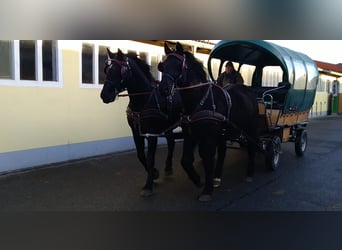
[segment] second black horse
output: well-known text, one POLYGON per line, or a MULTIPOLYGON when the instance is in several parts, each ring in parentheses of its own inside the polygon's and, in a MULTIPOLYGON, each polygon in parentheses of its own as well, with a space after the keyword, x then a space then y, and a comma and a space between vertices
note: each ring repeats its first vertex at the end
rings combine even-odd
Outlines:
POLYGON ((189 136, 184 136, 184 143, 182 161, 182 165, 189 177, 197 186, 200 185, 200 177, 193 167, 193 142, 198 143, 199 154, 203 162, 205 173, 205 183, 204 188, 199 198, 200 201, 208 201, 212 199, 213 187, 213 180, 221 179, 224 155, 226 147, 225 141, 238 139, 243 136, 247 140, 249 159, 246 175, 250 178, 254 175, 254 160, 256 152, 257 142, 257 133, 258 105, 256 97, 245 85, 238 85, 224 89, 213 83, 207 81, 206 73, 201 62, 196 59, 192 53, 185 51, 180 43, 176 43, 176 50, 171 50, 165 42, 165 53, 167 57, 158 67, 162 72, 162 79, 160 85, 161 91, 164 95, 168 95, 176 89, 180 94, 183 103, 184 113, 183 122, 187 123, 189 127, 189 136), (214 162, 217 147, 218 147, 220 158, 214 170, 214 162))

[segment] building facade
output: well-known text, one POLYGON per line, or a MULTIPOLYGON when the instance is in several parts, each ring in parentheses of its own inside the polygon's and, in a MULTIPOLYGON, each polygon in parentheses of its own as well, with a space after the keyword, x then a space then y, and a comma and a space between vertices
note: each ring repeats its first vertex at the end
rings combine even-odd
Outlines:
MULTIPOLYGON (((110 48, 114 53, 119 48, 124 52, 135 52, 151 66, 151 70, 156 79, 160 79, 160 73, 157 69, 157 65, 162 59, 164 48, 158 45, 129 40, 104 41, 46 40, 0 40, 0 111, 1 115, 0 136, 0 174, 12 171, 53 163, 134 149, 135 148, 127 122, 125 113, 128 102, 128 97, 121 97, 113 103, 107 105, 102 102, 100 95, 105 76, 103 71, 106 58, 107 60, 106 48, 110 48)), ((166 143, 161 138, 160 143, 166 143)))
MULTIPOLYGON (((125 110, 128 104, 128 97, 122 97, 107 105, 102 102, 100 95, 105 76, 103 70, 107 57, 106 48, 110 48, 114 52, 119 48, 124 52, 134 52, 147 61, 155 78, 160 80, 161 76, 157 69, 158 63, 163 59, 164 51, 161 40, 140 41, 124 40, 107 41, 103 40, 86 41, 66 40, 53 41, 49 40, 0 40, 0 112, 1 116, 0 131, 0 174, 58 162, 66 161, 116 152, 131 150, 135 148, 129 127, 127 123, 125 110)), ((328 98, 333 89, 333 82, 341 82, 341 75, 324 74, 325 66, 321 65, 321 78, 314 105, 312 109, 312 116, 327 115, 329 111, 328 98)), ((187 40, 188 48, 206 65, 210 48, 214 45, 207 41, 197 41, 187 40)), ((271 83, 277 83, 281 77, 277 69, 269 69, 269 75, 264 78, 271 83)), ((249 70, 247 66, 242 69, 246 83, 249 81, 248 74, 249 70)), ((339 83, 336 90, 339 96, 339 83)), ((158 143, 166 143, 163 139, 158 143)), ((341 113, 341 107, 337 112, 341 113)))

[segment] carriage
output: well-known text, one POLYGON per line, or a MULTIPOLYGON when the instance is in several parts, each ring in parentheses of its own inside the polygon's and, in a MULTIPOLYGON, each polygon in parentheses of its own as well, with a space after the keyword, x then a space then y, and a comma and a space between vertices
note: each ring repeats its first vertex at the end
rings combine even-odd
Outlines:
POLYGON ((295 152, 297 156, 303 156, 307 146, 307 134, 306 130, 310 110, 314 101, 318 79, 318 72, 316 64, 306 55, 269 42, 258 40, 257 41, 251 40, 244 41, 222 40, 213 48, 209 56, 208 63, 208 72, 212 80, 217 79, 218 74, 222 71, 223 64, 227 61, 231 61, 236 65, 239 72, 243 75, 245 82, 257 96, 259 109, 258 126, 259 137, 258 144, 259 148, 265 153, 265 158, 266 166, 273 170, 277 169, 279 162, 282 142, 294 142, 295 152))

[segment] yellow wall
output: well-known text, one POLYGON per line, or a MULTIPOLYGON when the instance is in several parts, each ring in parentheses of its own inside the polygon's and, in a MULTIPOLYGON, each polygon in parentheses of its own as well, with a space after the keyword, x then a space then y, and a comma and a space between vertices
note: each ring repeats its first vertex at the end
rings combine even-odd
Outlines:
POLYGON ((126 119, 125 111, 128 102, 128 98, 122 98, 114 103, 106 105, 102 103, 100 96, 101 89, 80 88, 80 84, 79 73, 80 69, 79 52, 71 50, 63 51, 62 57, 63 63, 63 88, 33 87, 20 87, 0 86, 0 111, 1 115, 0 144, 0 153, 53 146, 62 145, 101 140, 119 137, 125 137, 131 135, 126 119))
POLYGON ((313 115, 314 116, 326 115, 328 110, 328 98, 329 94, 326 92, 316 92, 316 94, 314 102, 312 107, 311 112, 313 115))

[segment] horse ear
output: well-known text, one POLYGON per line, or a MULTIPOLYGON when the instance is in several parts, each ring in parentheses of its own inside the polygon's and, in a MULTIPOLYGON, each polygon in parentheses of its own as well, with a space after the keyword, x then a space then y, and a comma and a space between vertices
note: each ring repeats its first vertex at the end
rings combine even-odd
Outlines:
POLYGON ((108 57, 112 57, 113 55, 113 53, 109 50, 111 49, 107 48, 107 53, 108 57))
POLYGON ((111 52, 109 48, 105 48, 107 49, 107 54, 109 58, 112 58, 114 56, 112 52, 111 52))
POLYGON ((183 47, 178 41, 176 44, 176 51, 182 54, 184 53, 183 47))
POLYGON ((123 54, 123 53, 118 47, 118 52, 117 50, 118 55, 122 56, 123 54))
POLYGON ((167 53, 167 55, 171 53, 173 53, 173 52, 169 47, 167 44, 167 42, 164 42, 164 50, 166 55, 167 53))

